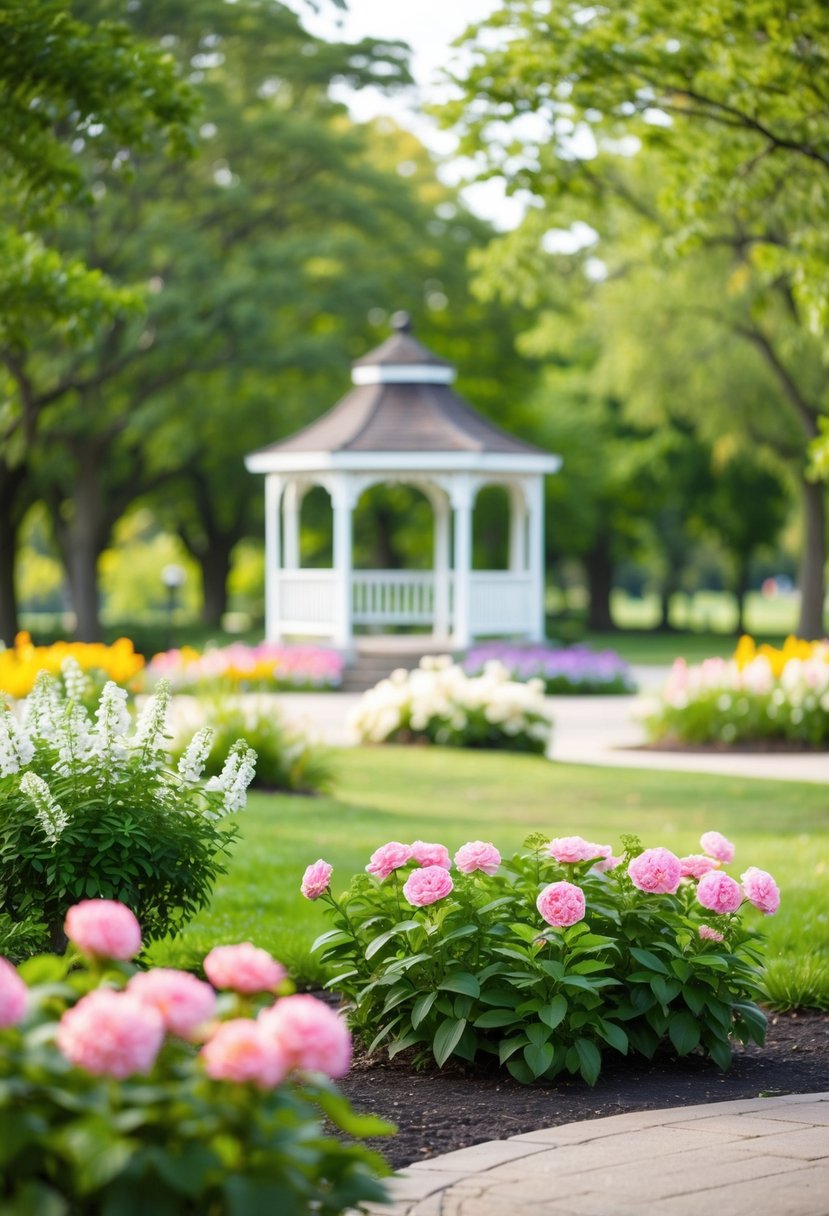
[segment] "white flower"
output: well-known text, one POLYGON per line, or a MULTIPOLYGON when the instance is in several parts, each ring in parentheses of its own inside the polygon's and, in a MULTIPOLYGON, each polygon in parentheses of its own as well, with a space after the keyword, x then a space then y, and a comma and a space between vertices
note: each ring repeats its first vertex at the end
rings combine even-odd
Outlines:
POLYGON ((180 758, 178 766, 178 773, 184 783, 192 785, 196 784, 201 777, 206 759, 209 754, 211 745, 213 732, 208 726, 196 732, 186 750, 180 758))
POLYGON ((83 769, 94 754, 95 742, 91 732, 91 722, 88 714, 83 705, 69 701, 64 708, 63 715, 58 721, 55 733, 54 742, 58 752, 58 759, 55 764, 56 771, 65 776, 70 776, 76 767, 83 769))
POLYGON ((34 753, 34 747, 29 737, 21 729, 15 717, 4 702, 0 701, 0 777, 15 774, 32 760, 34 753))
POLYGON ((25 717, 26 726, 30 737, 50 742, 54 740, 61 708, 57 684, 53 677, 45 671, 39 671, 34 686, 26 702, 25 717))
POLYGON ((242 809, 246 802, 246 791, 255 774, 256 752, 247 746, 246 740, 241 739, 236 741, 229 752, 220 775, 207 782, 205 789, 211 792, 220 792, 224 793, 222 815, 234 813, 242 809))
POLYGON ((24 774, 20 783, 21 791, 33 802, 36 817, 48 842, 53 845, 57 844, 68 823, 68 816, 52 795, 48 785, 42 778, 30 771, 24 774))
POLYGON ((163 678, 156 687, 154 695, 147 700, 138 719, 132 744, 133 748, 142 752, 144 761, 148 767, 157 767, 161 760, 160 753, 166 753, 167 729, 167 720, 171 697, 171 688, 169 680, 163 678))
POLYGON ((65 657, 61 665, 61 670, 67 697, 70 701, 81 702, 91 691, 91 682, 74 657, 70 655, 65 657))
POLYGON ((93 746, 96 754, 107 768, 120 766, 127 755, 123 740, 130 726, 130 718, 127 706, 127 692, 112 681, 108 681, 102 692, 96 714, 96 733, 93 739, 93 746))

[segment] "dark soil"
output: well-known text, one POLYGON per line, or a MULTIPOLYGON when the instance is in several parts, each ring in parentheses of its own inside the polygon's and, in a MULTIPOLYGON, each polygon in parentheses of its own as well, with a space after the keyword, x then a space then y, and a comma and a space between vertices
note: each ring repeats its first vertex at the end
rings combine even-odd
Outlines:
POLYGON ((413 1162, 489 1140, 506 1138, 542 1128, 634 1111, 794 1093, 829 1091, 829 1013, 772 1014, 764 1047, 735 1045, 734 1061, 729 1071, 723 1075, 714 1064, 697 1056, 651 1062, 608 1057, 602 1075, 592 1090, 579 1079, 559 1077, 555 1082, 524 1087, 502 1072, 488 1072, 462 1067, 413 1071, 410 1064, 380 1056, 359 1060, 340 1086, 359 1112, 378 1114, 399 1126, 395 1137, 370 1142, 396 1170, 413 1162))

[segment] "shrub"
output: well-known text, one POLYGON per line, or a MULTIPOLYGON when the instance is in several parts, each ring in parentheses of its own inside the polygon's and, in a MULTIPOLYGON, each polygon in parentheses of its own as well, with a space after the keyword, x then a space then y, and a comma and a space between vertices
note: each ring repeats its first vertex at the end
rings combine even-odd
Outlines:
POLYGON ((313 645, 286 645, 265 642, 253 647, 238 642, 224 647, 209 647, 201 653, 188 647, 155 655, 148 669, 148 678, 168 678, 176 690, 185 691, 268 691, 315 690, 337 688, 341 684, 344 663, 342 655, 337 651, 313 645))
POLYGON ((144 659, 134 651, 132 642, 122 637, 110 646, 99 643, 79 643, 57 642, 49 646, 38 647, 34 645, 28 633, 22 632, 16 636, 14 646, 7 649, 0 647, 0 693, 19 699, 30 695, 40 671, 56 675, 62 671, 68 659, 76 669, 88 674, 100 688, 108 678, 121 685, 128 685, 144 666, 144 659))
POLYGON ((171 768, 166 731, 169 689, 161 684, 133 727, 126 706, 126 692, 110 681, 102 693, 95 720, 53 678, 41 674, 27 703, 22 726, 4 703, 0 709, 0 909, 17 921, 36 920, 47 924, 53 944, 62 946, 62 923, 68 906, 80 898, 97 896, 123 900, 139 916, 149 939, 175 932, 207 902, 236 831, 225 818, 244 807, 246 788, 254 772, 255 755, 241 738, 232 747, 220 776, 205 784, 200 779, 210 731, 199 732, 175 769, 171 768))
POLYGON ((464 670, 471 675, 481 674, 489 661, 498 661, 507 669, 511 678, 517 680, 539 679, 543 681, 545 692, 550 695, 585 694, 619 694, 635 692, 636 686, 630 668, 615 652, 609 650, 597 652, 586 646, 517 645, 499 642, 491 642, 476 646, 469 650, 463 663, 464 670))
POLYGON ((721 857, 734 850, 717 832, 702 837, 711 853, 682 859, 661 848, 644 850, 636 837, 624 837, 625 855, 613 858, 610 847, 570 836, 549 841, 539 834, 529 837, 524 850, 504 862, 490 842, 471 842, 456 852, 454 869, 442 844, 391 842, 378 850, 339 900, 330 893, 330 870, 322 859, 308 868, 302 886, 307 898, 324 900, 335 925, 313 944, 335 973, 328 983, 348 998, 353 1026, 371 1053, 385 1043, 390 1056, 410 1048, 442 1065, 453 1056, 469 1062, 492 1055, 522 1083, 570 1072, 595 1083, 606 1051, 651 1057, 662 1047, 682 1056, 699 1049, 724 1070, 731 1060, 731 1037, 763 1043, 766 1019, 756 1005, 760 977, 755 934, 742 925, 738 909, 744 899, 770 913, 780 899, 772 878, 759 870, 746 870, 741 885, 721 870, 721 857))
POLYGON ((410 672, 399 670, 364 694, 349 715, 348 724, 362 741, 376 743, 403 743, 426 742, 455 747, 507 750, 544 754, 550 745, 552 722, 543 698, 543 685, 539 679, 524 683, 511 680, 507 669, 497 662, 488 662, 481 676, 469 676, 447 656, 422 659, 418 668, 410 672))
MULTIPOLYGON (((268 1211, 297 1216, 340 1213, 364 1201, 385 1198, 378 1176, 388 1171, 378 1156, 322 1132, 322 1117, 351 1138, 393 1130, 373 1117, 356 1115, 333 1083, 351 1058, 348 1030, 332 1009, 311 997, 283 995, 274 1002, 273 976, 281 974, 277 963, 251 946, 227 947, 223 983, 243 990, 218 996, 212 987, 187 973, 160 969, 146 972, 91 954, 80 968, 76 957, 38 956, 15 970, 0 959, 0 1113, 4 1129, 0 1174, 4 1211, 34 1213, 84 1212, 90 1216, 127 1216, 150 1210, 170 1216, 231 1216, 268 1211), (243 983, 234 983, 233 965, 243 983)), ((123 906, 95 900, 71 910, 92 909, 77 941, 87 949, 97 921, 130 915, 123 906)))
POLYGON ((826 747, 829 743, 829 642, 808 643, 790 637, 780 650, 769 646, 757 647, 750 637, 743 637, 730 661, 714 657, 697 666, 689 666, 681 659, 676 661, 656 706, 645 722, 650 736, 653 740, 691 744, 733 744, 780 740, 811 747, 826 747))

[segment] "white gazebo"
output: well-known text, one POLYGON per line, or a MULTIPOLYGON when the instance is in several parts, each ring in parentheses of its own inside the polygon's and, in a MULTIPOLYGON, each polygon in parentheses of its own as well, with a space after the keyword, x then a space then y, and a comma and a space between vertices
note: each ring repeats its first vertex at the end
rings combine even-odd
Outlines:
POLYGON ((455 369, 412 338, 407 314, 394 314, 394 336, 353 364, 353 388, 327 413, 297 433, 249 455, 245 464, 251 472, 265 474, 266 632, 269 641, 291 636, 324 638, 346 651, 353 647, 355 627, 370 626, 376 631, 403 625, 422 629, 431 642, 461 649, 480 636, 518 636, 537 641, 544 638, 544 474, 557 472, 562 460, 508 434, 484 418, 451 389, 455 369), (352 559, 352 516, 360 495, 374 484, 407 482, 426 494, 434 510, 433 570, 354 570, 352 559), (490 483, 505 486, 510 502, 509 566, 508 570, 472 570, 472 519, 477 491, 490 483), (330 496, 333 510, 333 564, 331 570, 300 567, 300 513, 303 496, 312 486, 322 486, 330 496))

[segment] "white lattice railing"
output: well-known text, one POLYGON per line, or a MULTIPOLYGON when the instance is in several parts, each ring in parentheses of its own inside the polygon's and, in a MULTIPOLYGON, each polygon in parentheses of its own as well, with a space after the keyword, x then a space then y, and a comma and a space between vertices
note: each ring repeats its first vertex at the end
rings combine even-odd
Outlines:
POLYGON ((334 571, 326 569, 304 569, 300 570, 284 570, 280 573, 279 586, 279 608, 280 626, 283 631, 304 634, 330 635, 333 629, 335 620, 336 586, 334 571))
POLYGON ((529 575, 521 574, 511 571, 473 571, 470 576, 470 629, 473 636, 502 633, 517 634, 533 629, 533 608, 532 581, 529 575))
POLYGON ((358 624, 432 624, 434 619, 435 575, 429 571, 355 571, 352 580, 353 600, 353 623, 358 624))

